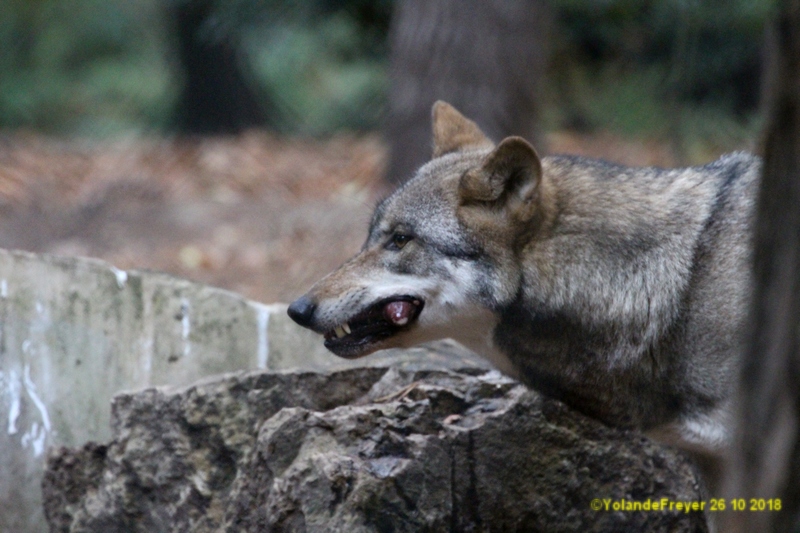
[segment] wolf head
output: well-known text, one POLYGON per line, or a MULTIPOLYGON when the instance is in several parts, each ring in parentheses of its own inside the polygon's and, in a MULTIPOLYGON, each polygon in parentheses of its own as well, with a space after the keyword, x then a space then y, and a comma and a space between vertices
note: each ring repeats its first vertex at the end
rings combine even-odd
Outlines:
POLYGON ((516 297, 521 273, 516 257, 528 236, 543 225, 545 214, 541 162, 535 150, 521 137, 508 137, 496 146, 478 128, 449 104, 439 101, 433 107, 434 156, 414 177, 376 207, 365 244, 357 255, 313 286, 309 292, 291 304, 288 313, 299 324, 324 335, 326 347, 339 356, 353 359, 389 347, 406 347, 430 340, 449 337, 477 349, 476 343, 489 342, 496 321, 494 311, 516 297))

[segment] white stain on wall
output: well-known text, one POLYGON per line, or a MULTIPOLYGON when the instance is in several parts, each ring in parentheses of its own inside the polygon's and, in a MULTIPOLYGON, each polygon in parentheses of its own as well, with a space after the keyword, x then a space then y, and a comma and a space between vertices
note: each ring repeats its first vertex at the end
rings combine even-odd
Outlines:
POLYGON ((269 351, 268 344, 268 333, 269 319, 271 311, 269 307, 253 303, 256 308, 257 330, 257 368, 262 369, 266 369, 268 364, 269 351))
POLYGON ((190 314, 190 306, 188 298, 183 298, 181 304, 181 308, 180 312, 181 316, 182 338, 184 342, 183 351, 183 356, 188 357, 191 352, 191 345, 189 341, 189 336, 191 331, 190 314))
POLYGON ((128 276, 127 272, 111 265, 110 270, 115 275, 117 285, 120 290, 124 288, 126 284, 128 276))
POLYGON ((7 373, 0 372, 0 390, 7 399, 9 405, 7 425, 7 435, 17 435, 21 431, 19 426, 23 405, 23 388, 25 394, 35 408, 38 415, 38 420, 33 421, 20 437, 20 444, 24 447, 30 447, 37 458, 44 453, 48 436, 52 433, 51 419, 45 403, 40 396, 37 390, 37 386, 31 378, 29 365, 25 365, 21 378, 17 372, 12 370, 7 373))
POLYGON ((6 375, 0 371, 0 390, 4 391, 9 401, 9 409, 7 431, 8 435, 13 435, 18 432, 17 423, 21 410, 21 394, 22 384, 16 372, 12 371, 6 375))
POLYGON ((41 427, 36 421, 32 424, 30 429, 22 438, 23 447, 26 443, 27 438, 34 450, 34 455, 38 457, 44 452, 46 439, 52 428, 50 418, 45 404, 39 396, 37 392, 36 386, 30 377, 30 366, 25 364, 23 377, 26 393, 35 406, 39 413, 42 423, 41 427))

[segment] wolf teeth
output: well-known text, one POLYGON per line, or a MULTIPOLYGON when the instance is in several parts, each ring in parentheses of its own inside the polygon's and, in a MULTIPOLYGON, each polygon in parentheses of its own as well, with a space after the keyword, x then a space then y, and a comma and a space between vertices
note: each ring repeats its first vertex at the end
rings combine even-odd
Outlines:
POLYGON ((346 323, 342 325, 342 328, 348 335, 351 334, 351 329, 348 323, 346 323))
POLYGON ((337 338, 341 338, 345 336, 346 336, 346 332, 342 326, 338 326, 334 329, 335 335, 336 333, 337 338))

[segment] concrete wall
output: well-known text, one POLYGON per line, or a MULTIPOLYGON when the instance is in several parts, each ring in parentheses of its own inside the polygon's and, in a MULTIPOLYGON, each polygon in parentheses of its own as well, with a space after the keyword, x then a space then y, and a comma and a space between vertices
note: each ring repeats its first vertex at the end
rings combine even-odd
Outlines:
POLYGON ((153 272, 122 271, 100 260, 51 256, 0 250, 0 532, 38 532, 47 530, 42 511, 40 486, 47 449, 56 446, 78 447, 89 441, 109 441, 110 401, 116 392, 158 385, 186 385, 209 375, 246 370, 325 370, 357 366, 394 364, 407 367, 487 367, 486 363, 449 340, 438 344, 437 350, 386 351, 354 362, 335 357, 323 347, 321 337, 299 327, 287 317, 285 304, 263 305, 227 291, 153 272))
POLYGON ((89 440, 109 440, 109 401, 117 391, 164 384, 183 385, 208 375, 248 369, 321 368, 346 364, 325 351, 319 337, 293 325, 286 315, 284 305, 262 305, 226 291, 151 272, 121 271, 106 263, 91 259, 55 257, 0 250, 0 532, 45 531, 39 485, 48 446, 78 446, 89 440))

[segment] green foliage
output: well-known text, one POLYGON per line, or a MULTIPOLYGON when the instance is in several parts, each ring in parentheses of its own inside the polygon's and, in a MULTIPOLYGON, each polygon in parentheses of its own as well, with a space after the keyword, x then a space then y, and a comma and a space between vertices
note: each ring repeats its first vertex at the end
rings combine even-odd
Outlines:
POLYGON ((341 128, 366 129, 378 127, 386 92, 386 73, 384 57, 373 57, 362 52, 362 40, 352 19, 343 15, 336 16, 306 24, 286 24, 272 29, 266 42, 260 40, 261 32, 251 39, 248 47, 256 76, 280 107, 283 121, 279 122, 283 130, 315 135, 322 134, 341 128))
POLYGON ((300 4, 286 0, 272 0, 257 14, 252 12, 252 2, 248 0, 235 0, 226 12, 228 22, 246 30, 244 39, 246 54, 259 85, 278 107, 279 116, 276 121, 280 131, 312 135, 324 135, 340 129, 365 130, 378 128, 385 108, 387 89, 387 49, 386 36, 392 4, 391 0, 314 0, 300 4))
MULTIPOLYGON (((5 0, 4 14, 0 25, 0 121, 0 128, 30 128, 52 133, 102 135, 117 132, 168 129, 182 78, 175 60, 174 41, 166 14, 171 4, 197 0, 5 0)), ((279 116, 270 118, 285 132, 324 135, 340 128, 361 129, 378 128, 385 101, 386 65, 385 35, 392 1, 386 0, 375 2, 366 0, 290 2, 286 0, 209 0, 215 8, 197 38, 206 39, 227 39, 241 46, 243 67, 266 100, 274 103, 279 116)))
POLYGON ((155 4, 149 1, 111 2, 100 0, 83 0, 79 2, 4 0, 9 3, 0 22, 0 45, 5 51, 0 62, 0 125, 7 128, 33 128, 54 133, 82 133, 103 134, 158 126, 172 104, 171 74, 166 57, 162 24, 155 4))
POLYGON ((775 8, 775 0, 551 0, 559 15, 558 47, 561 71, 553 89, 557 104, 564 112, 560 119, 590 127, 609 127, 627 135, 644 135, 679 138, 684 145, 704 144, 711 145, 740 142, 755 126, 760 95, 765 27, 775 8), (704 134, 709 130, 723 133, 710 138, 704 134))
MULTIPOLYGON (((758 98, 764 28, 775 7, 775 0, 550 0, 558 15, 556 67, 548 80, 550 128, 573 124, 612 128, 628 136, 682 136, 691 142, 724 143, 698 131, 725 131, 724 137, 738 139, 753 127, 758 98)), ((192 0, 3 0, 0 38, 0 128, 32 128, 54 133, 104 135, 115 132, 168 129, 182 79, 176 68, 175 41, 167 14, 171 5, 192 0)), ((204 0, 215 6, 199 37, 205 39, 227 39, 241 46, 242 62, 255 88, 271 105, 271 122, 284 132, 323 135, 339 129, 371 129, 379 126, 386 101, 387 31, 393 0, 204 0)))

